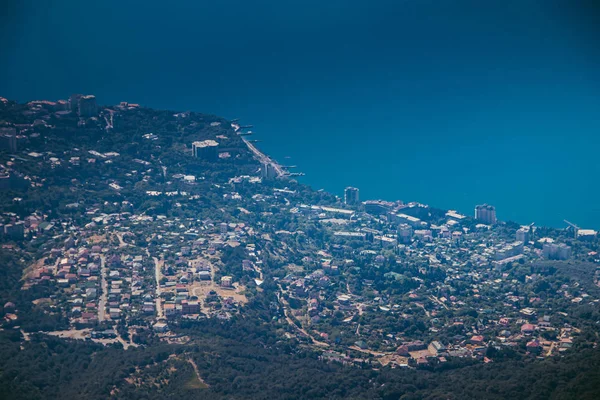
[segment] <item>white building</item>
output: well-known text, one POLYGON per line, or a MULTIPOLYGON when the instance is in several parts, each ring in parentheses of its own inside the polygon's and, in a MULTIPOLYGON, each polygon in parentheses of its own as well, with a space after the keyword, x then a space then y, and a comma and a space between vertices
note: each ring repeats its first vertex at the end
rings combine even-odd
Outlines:
POLYGON ((508 244, 496 251, 495 256, 495 260, 503 260, 510 257, 514 257, 523 253, 523 243, 518 241, 517 241, 510 244, 508 244))
POLYGON ((572 253, 571 248, 565 244, 561 243, 561 244, 548 243, 543 245, 543 256, 548 259, 557 260, 566 260, 570 258, 572 253))
POLYGON ((194 157, 203 159, 209 161, 214 161, 218 158, 217 149, 219 143, 213 140, 206 140, 202 141, 197 141, 192 143, 192 153, 194 157))
POLYGON ((421 227, 426 224, 418 218, 406 214, 400 213, 398 214, 397 214, 393 217, 395 221, 395 222, 408 224, 414 227, 421 227))
POLYGON ((232 287, 232 277, 230 276, 223 276, 221 279, 221 286, 224 287, 232 287))
POLYGON ((459 214, 457 211, 453 210, 449 210, 445 215, 450 219, 455 221, 457 222, 461 222, 465 220, 466 216, 464 215, 459 214))
POLYGON ((530 241, 530 228, 528 227, 522 227, 516 231, 516 240, 520 242, 526 243, 530 241))
POLYGON ((262 164, 261 169, 261 174, 262 178, 268 180, 273 179, 277 177, 277 173, 275 168, 270 162, 266 162, 262 164))
POLYGON ((361 232, 341 231, 337 231, 339 232, 334 232, 334 236, 339 237, 341 237, 347 239, 366 240, 366 233, 361 232))
POLYGON ((592 240, 596 238, 597 234, 598 233, 594 230, 588 229, 579 229, 577 232, 577 238, 583 240, 592 240))
POLYGON ((485 224, 492 225, 496 223, 496 212, 495 207, 487 204, 477 205, 475 208, 475 219, 485 224))
POLYGON ((413 233, 413 229, 410 225, 403 223, 398 226, 397 230, 397 234, 398 240, 400 243, 407 244, 411 242, 412 237, 413 233))
POLYGON ((359 203, 359 190, 358 188, 350 187, 346 187, 345 191, 344 192, 344 200, 345 204, 350 205, 354 205, 359 203))
POLYGON ((427 241, 428 242, 433 240, 433 238, 432 231, 428 229, 419 229, 414 231, 414 236, 423 241, 427 241))
POLYGON ((220 223, 220 233, 222 234, 226 234, 228 231, 228 224, 224 222, 222 223, 220 223))

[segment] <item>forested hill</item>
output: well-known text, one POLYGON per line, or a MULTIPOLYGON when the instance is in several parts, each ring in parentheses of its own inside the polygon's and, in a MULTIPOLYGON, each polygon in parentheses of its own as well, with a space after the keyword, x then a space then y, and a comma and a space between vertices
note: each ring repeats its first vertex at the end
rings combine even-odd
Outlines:
POLYGON ((177 182, 170 184, 164 179, 167 167, 169 175, 184 174, 196 175, 210 182, 225 182, 234 175, 255 173, 259 166, 242 140, 234 131, 229 122, 219 117, 190 112, 180 113, 127 106, 102 107, 95 118, 79 119, 75 113, 50 111, 45 107, 8 101, 0 103, 0 127, 16 126, 18 155, 2 166, 27 178, 30 184, 27 191, 1 191, 0 195, 5 211, 15 212, 24 216, 35 211, 49 212, 54 217, 66 214, 70 217, 77 215, 77 210, 65 206, 80 202, 80 209, 99 200, 111 202, 127 200, 137 209, 144 206, 146 190, 178 190, 177 182), (213 163, 192 156, 192 142, 208 140, 218 140, 220 152, 226 156, 213 163), (118 193, 108 186, 116 182, 121 188, 118 193), (12 200, 16 195, 21 199, 17 205, 12 200))
POLYGON ((257 344, 248 330, 255 329, 247 326, 201 326, 195 346, 169 346, 160 344, 127 351, 79 342, 34 336, 23 346, 18 330, 0 332, 0 397, 7 399, 63 399, 67 398, 104 399, 165 399, 178 397, 204 399, 226 398, 231 399, 312 399, 316 398, 339 399, 343 398, 366 399, 584 399, 595 400, 600 390, 600 352, 596 349, 588 349, 561 359, 541 362, 504 361, 498 363, 438 371, 390 370, 375 371, 324 363, 310 353, 286 354, 285 349, 257 344), (197 380, 191 361, 196 364, 204 382, 197 380), (234 328, 236 333, 237 338, 231 338, 234 328))

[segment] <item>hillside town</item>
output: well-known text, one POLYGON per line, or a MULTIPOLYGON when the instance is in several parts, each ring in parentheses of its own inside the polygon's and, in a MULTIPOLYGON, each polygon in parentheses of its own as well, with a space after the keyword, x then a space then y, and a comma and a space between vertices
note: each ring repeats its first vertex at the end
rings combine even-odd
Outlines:
MULTIPOLYGON (((600 301, 600 262, 597 232, 567 222, 567 229, 554 229, 499 220, 492 204, 475 205, 471 215, 414 202, 361 200, 359 188, 347 187, 342 197, 315 191, 295 180, 297 176, 260 151, 247 137, 248 129, 236 122, 193 113, 154 112, 129 102, 107 107, 96 106, 95 96, 73 95, 69 100, 16 103, 0 98, 3 125, 0 129, 0 193, 3 197, 0 232, 3 250, 32 256, 20 282, 22 292, 40 294, 30 302, 51 321, 37 333, 124 347, 144 346, 151 336, 168 343, 185 343, 191 338, 181 328, 194 321, 243 319, 259 295, 268 299, 267 313, 283 341, 318 352, 321 360, 359 366, 418 368, 466 359, 488 364, 505 351, 533 358, 555 357, 570 351, 578 343, 596 344, 585 332, 598 326, 585 315, 600 301)), ((24 304, 9 302, 3 306, 3 329, 21 328, 24 304)))

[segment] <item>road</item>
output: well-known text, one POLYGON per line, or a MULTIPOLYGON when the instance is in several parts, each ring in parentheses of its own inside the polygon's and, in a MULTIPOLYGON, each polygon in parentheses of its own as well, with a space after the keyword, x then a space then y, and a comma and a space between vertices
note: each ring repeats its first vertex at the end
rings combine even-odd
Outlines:
POLYGON ((288 175, 279 164, 268 157, 259 150, 251 143, 246 139, 242 137, 242 139, 248 147, 249 149, 256 157, 261 164, 267 163, 272 165, 276 172, 278 177, 288 175))
POLYGON ((259 273, 259 279, 262 281, 264 281, 264 276, 261 268, 255 265, 254 266, 254 270, 259 273))
POLYGON ((554 342, 552 342, 550 347, 546 355, 547 356, 551 356, 556 343, 554 342))
POLYGON ((125 242, 123 238, 124 233, 116 233, 116 235, 119 241, 119 247, 122 248, 128 246, 134 246, 130 244, 125 242))
POLYGON ((422 303, 415 303, 415 305, 423 309, 426 314, 427 317, 430 318, 430 313, 425 307, 422 303))
POLYGON ((433 301, 437 303, 443 307, 447 310, 449 310, 449 308, 440 300, 435 296, 432 295, 428 297, 433 301))
POLYGON ((105 257, 104 255, 100 255, 101 265, 100 273, 101 277, 101 287, 102 293, 99 301, 98 308, 98 318, 99 322, 103 322, 106 318, 106 306, 108 291, 108 285, 106 277, 108 273, 105 257))
POLYGON ((128 244, 124 242, 123 238, 123 234, 121 233, 117 233, 116 235, 119 241, 119 247, 121 248, 126 246, 128 244))
POLYGON ((106 130, 113 129, 114 127, 113 122, 114 124, 113 114, 114 113, 110 112, 110 120, 108 119, 106 115, 104 115, 104 117, 106 124, 106 130))
POLYGON ((370 354, 376 357, 381 357, 392 354, 390 353, 386 353, 378 352, 371 350, 366 349, 362 349, 359 347, 355 345, 347 347, 352 350, 368 354, 370 354))
POLYGON ((155 296, 156 306, 157 318, 163 318, 164 316, 162 305, 160 281, 162 278, 162 269, 164 262, 161 256, 160 260, 156 257, 153 257, 155 268, 155 273, 156 287, 155 296))
POLYGON ((123 345, 123 349, 126 350, 130 347, 137 347, 137 344, 133 343, 130 338, 130 340, 129 342, 124 340, 122 336, 119 334, 117 334, 116 340, 119 342, 123 345))
MULTIPOLYGON (((54 265, 54 274, 56 275, 58 273, 60 261, 60 257, 57 257, 57 259, 54 265)), ((45 261, 45 257, 43 260, 45 261)))
MULTIPOLYGON (((306 337, 310 338, 315 345, 322 347, 329 347, 329 344, 327 343, 316 340, 311 334, 301 327, 294 322, 289 315, 288 309, 289 305, 283 296, 282 297, 278 291, 277 296, 279 300, 283 305, 284 313, 287 322, 306 337)), ((280 290, 282 290, 281 288, 280 286, 280 290)))
POLYGON ((187 360, 192 366, 195 372, 196 376, 201 383, 207 387, 209 387, 208 386, 205 381, 201 378, 197 365, 191 357, 190 356, 187 360))

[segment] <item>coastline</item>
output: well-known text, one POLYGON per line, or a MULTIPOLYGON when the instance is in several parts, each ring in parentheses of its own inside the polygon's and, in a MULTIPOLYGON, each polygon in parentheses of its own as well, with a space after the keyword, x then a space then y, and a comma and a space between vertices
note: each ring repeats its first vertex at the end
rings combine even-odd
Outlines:
MULTIPOLYGON (((271 164, 277 173, 277 178, 286 177, 290 178, 290 173, 276 160, 272 157, 268 156, 262 152, 259 148, 243 136, 242 139, 261 164, 264 162, 271 164)), ((473 210, 477 203, 473 203, 471 210, 467 211, 455 206, 451 207, 435 205, 432 205, 427 201, 408 200, 406 201, 395 198, 369 197, 371 198, 362 198, 361 202, 367 200, 382 200, 394 202, 397 201, 403 201, 406 203, 415 202, 420 203, 432 208, 446 211, 455 210, 460 213, 474 219, 473 210)), ((533 224, 537 228, 543 228, 561 230, 569 229, 570 225, 566 222, 562 226, 543 223, 537 224, 533 218, 526 221, 520 221, 512 219, 500 218, 498 221, 504 223, 509 222, 518 224, 521 226, 528 226, 533 224)), ((592 224, 582 223, 578 220, 574 223, 581 229, 590 229, 597 230, 597 227, 592 224)), ((339 190, 323 189, 342 199, 343 195, 339 193, 339 191, 343 192, 343 188, 340 187, 339 190)), ((314 190, 322 190, 316 188, 311 182, 304 182, 304 184, 310 187, 314 190)), ((572 221, 570 218, 575 218, 567 216, 563 218, 563 221, 572 221)), ((239 133, 239 125, 236 129, 236 124, 231 123, 237 133, 239 133)), ((493 199, 488 203, 494 204, 493 199)))
POLYGON ((282 177, 287 176, 287 174, 279 163, 278 163, 273 159, 269 157, 262 152, 255 146, 246 139, 247 138, 242 137, 242 139, 249 149, 255 156, 261 164, 269 164, 273 167, 277 174, 277 177, 282 177))

